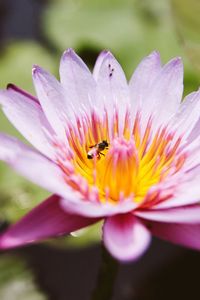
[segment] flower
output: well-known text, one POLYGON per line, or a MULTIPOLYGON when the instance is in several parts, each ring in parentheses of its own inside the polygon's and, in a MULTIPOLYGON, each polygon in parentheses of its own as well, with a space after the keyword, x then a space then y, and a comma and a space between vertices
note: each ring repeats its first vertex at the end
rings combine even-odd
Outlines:
POLYGON ((33 182, 54 194, 5 231, 0 238, 0 248, 7 249, 51 237, 69 233, 104 219, 103 232, 103 241, 110 253, 119 260, 137 259, 148 247, 151 239, 151 234, 178 244, 200 250, 200 187, 199 183, 200 177, 200 91, 191 93, 181 103, 183 88, 183 66, 180 58, 173 59, 162 67, 159 54, 155 51, 141 61, 128 83, 121 67, 110 52, 104 51, 99 55, 92 74, 84 63, 73 50, 69 49, 62 56, 60 66, 60 82, 47 72, 38 66, 33 66, 33 80, 37 95, 37 99, 14 85, 8 85, 7 89, 0 92, 0 101, 3 111, 12 123, 33 146, 26 145, 14 138, 4 134, 0 134, 0 159, 6 162, 18 172, 33 182))

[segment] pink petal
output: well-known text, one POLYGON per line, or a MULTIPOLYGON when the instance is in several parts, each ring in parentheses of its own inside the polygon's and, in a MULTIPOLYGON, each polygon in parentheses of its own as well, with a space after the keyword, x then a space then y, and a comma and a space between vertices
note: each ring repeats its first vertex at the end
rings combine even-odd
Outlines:
POLYGON ((147 96, 155 79, 159 72, 160 72, 161 68, 160 56, 158 52, 154 51, 148 56, 143 59, 136 69, 131 78, 129 84, 131 99, 131 107, 134 112, 134 116, 136 114, 138 110, 142 108, 143 104, 144 106, 147 99, 147 96))
MULTIPOLYGON (((190 178, 185 174, 181 174, 183 178, 184 182, 177 183, 177 186, 172 197, 167 200, 166 200, 155 205, 154 209, 168 209, 178 207, 183 207, 181 206, 196 204, 200 202, 200 189, 199 182, 200 178, 198 173, 198 175, 194 173, 193 175, 192 173, 190 178)), ((173 178, 171 178, 171 179, 173 183, 173 178)), ((163 187, 163 192, 164 190, 164 185, 163 187)))
POLYGON ((36 99, 30 95, 23 91, 13 85, 9 85, 7 90, 2 90, 0 93, 0 103, 2 104, 2 108, 5 114, 8 118, 11 123, 20 131, 22 135, 40 151, 44 154, 50 157, 53 157, 53 150, 51 146, 45 133, 46 132, 52 135, 53 133, 52 129, 49 124, 42 110, 40 105, 36 99))
POLYGON ((200 250, 200 224, 178 224, 155 222, 151 221, 147 221, 145 222, 152 234, 160 238, 170 242, 188 247, 193 249, 200 250))
POLYGON ((93 75, 95 80, 97 81, 98 79, 100 70, 103 62, 107 55, 108 55, 109 51, 105 50, 103 50, 98 56, 93 69, 93 75))
POLYGON ((158 128, 159 125, 163 125, 176 113, 181 102, 183 90, 183 66, 182 62, 180 58, 175 58, 167 63, 160 71, 152 84, 151 89, 149 93, 142 112, 145 122, 149 117, 152 113, 154 116, 155 124, 155 128, 158 128))
POLYGON ((11 83, 10 82, 7 86, 7 90, 14 90, 15 92, 20 94, 24 96, 30 100, 31 100, 39 104, 39 103, 38 99, 34 96, 28 93, 27 91, 23 90, 17 86, 11 83))
POLYGON ((39 100, 47 118, 53 129, 54 129, 58 136, 62 138, 66 143, 66 121, 72 121, 74 115, 71 110, 70 105, 66 100, 64 90, 61 84, 49 73, 38 66, 34 66, 33 71, 33 80, 37 94, 39 100))
POLYGON ((194 92, 186 96, 181 104, 179 109, 172 120, 171 120, 170 124, 173 130, 175 130, 177 136, 182 134, 184 139, 188 138, 189 143, 195 139, 195 138, 199 136, 199 132, 198 130, 199 126, 198 124, 200 113, 200 90, 196 92, 194 92))
MULTIPOLYGON (((104 60, 107 56, 109 52, 105 50, 101 52, 97 58, 97 59, 94 66, 93 71, 93 76, 96 82, 98 82, 99 75, 102 65, 102 64, 104 60)), ((105 98, 105 96, 103 96, 103 92, 101 91, 100 87, 97 87, 97 89, 96 102, 100 112, 102 112, 104 111, 104 107, 109 108, 112 104, 110 103, 104 104, 103 97, 105 98)))
POLYGON ((60 200, 59 196, 53 195, 36 207, 18 222, 7 229, 0 237, 0 249, 4 249, 16 247, 20 246, 41 240, 66 234, 79 229, 85 227, 98 221, 98 219, 86 218, 77 215, 69 214, 62 210, 60 206, 60 200))
POLYGON ((103 239, 106 247, 113 256, 117 259, 122 261, 135 260, 142 255, 149 245, 151 240, 149 232, 137 218, 130 214, 126 214, 124 215, 118 215, 108 218, 105 222, 103 229, 103 239))
POLYGON ((189 143, 196 139, 197 138, 199 138, 200 128, 200 117, 199 117, 195 125, 191 131, 188 137, 188 141, 189 143))
POLYGON ((91 199, 87 200, 84 200, 80 199, 80 196, 70 201, 70 196, 63 198, 61 202, 62 208, 68 212, 70 212, 84 216, 89 217, 99 217, 110 216, 130 212, 137 207, 137 204, 132 201, 128 201, 128 200, 114 205, 111 203, 103 203, 96 201, 92 201, 91 199))
POLYGON ((139 210, 134 211, 134 215, 135 215, 144 219, 149 220, 165 222, 174 223, 199 223, 200 225, 200 204, 195 204, 197 205, 193 205, 176 208, 169 209, 155 210, 151 209, 147 210, 139 210))
POLYGON ((60 66, 60 75, 61 83, 65 89, 65 94, 68 101, 74 108, 77 114, 81 113, 81 109, 87 109, 92 103, 96 105, 95 101, 96 85, 95 81, 89 69, 82 60, 72 49, 67 49, 64 53, 61 59, 60 66))
POLYGON ((98 101, 103 101, 104 106, 105 106, 108 113, 109 121, 113 122, 112 119, 115 106, 118 108, 119 122, 119 131, 122 133, 124 126, 124 120, 127 110, 130 106, 130 98, 128 86, 126 78, 124 73, 120 65, 114 57, 110 52, 103 52, 98 59, 95 66, 95 77, 98 87, 98 95, 101 99, 98 101))
POLYGON ((16 139, 0 133, 0 160, 2 160, 9 164, 10 166, 22 175, 27 178, 34 183, 46 189, 51 192, 59 194, 64 197, 68 196, 76 198, 76 195, 71 196, 73 194, 65 182, 61 169, 54 163, 39 153, 33 150, 16 139))

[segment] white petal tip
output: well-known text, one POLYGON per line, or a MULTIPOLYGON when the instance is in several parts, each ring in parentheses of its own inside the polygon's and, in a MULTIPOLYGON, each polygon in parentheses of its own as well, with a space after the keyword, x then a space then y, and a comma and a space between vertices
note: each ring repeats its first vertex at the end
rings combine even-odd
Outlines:
POLYGON ((76 53, 72 48, 69 48, 65 50, 62 56, 63 61, 64 60, 69 58, 73 58, 76 57, 77 54, 76 53))
POLYGON ((106 55, 112 52, 108 51, 110 50, 104 49, 105 50, 101 51, 100 55, 106 55))
POLYGON ((32 71, 32 75, 35 75, 42 70, 41 69, 38 65, 33 65, 32 71))
POLYGON ((175 65, 178 64, 182 63, 182 58, 180 57, 175 57, 172 61, 175 65))
POLYGON ((182 58, 180 57, 176 57, 172 59, 171 59, 168 64, 169 65, 173 67, 180 67, 178 66, 182 67, 183 63, 182 62, 182 58))
POLYGON ((114 55, 109 51, 106 51, 105 54, 104 54, 106 59, 115 59, 114 55))
POLYGON ((160 58, 160 53, 158 51, 154 50, 154 51, 150 53, 148 57, 151 58, 161 59, 160 58))

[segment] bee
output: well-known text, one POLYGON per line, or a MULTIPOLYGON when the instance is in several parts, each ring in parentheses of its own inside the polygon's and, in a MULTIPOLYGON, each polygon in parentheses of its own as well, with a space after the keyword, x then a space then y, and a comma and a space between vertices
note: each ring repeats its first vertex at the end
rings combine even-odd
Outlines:
POLYGON ((90 146, 91 150, 88 151, 87 156, 88 159, 93 159, 94 157, 98 157, 96 158, 100 159, 101 155, 105 156, 105 154, 101 152, 104 151, 106 148, 107 150, 109 145, 108 142, 105 140, 103 140, 103 141, 94 145, 90 146))

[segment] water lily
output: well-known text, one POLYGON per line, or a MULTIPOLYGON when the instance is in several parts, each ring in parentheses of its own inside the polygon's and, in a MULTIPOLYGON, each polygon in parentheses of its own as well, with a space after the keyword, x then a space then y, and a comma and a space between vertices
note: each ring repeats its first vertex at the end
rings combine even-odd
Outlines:
POLYGON ((119 260, 137 259, 149 246, 152 234, 169 241, 195 249, 200 249, 200 184, 200 91, 192 92, 182 102, 183 82, 183 66, 180 58, 173 59, 163 66, 158 53, 154 52, 142 60, 128 83, 121 67, 112 54, 106 50, 99 55, 92 73, 74 51, 69 48, 62 56, 60 66, 60 82, 39 66, 33 66, 33 80, 37 94, 37 98, 13 85, 8 85, 7 89, 0 92, 0 103, 5 114, 10 121, 33 146, 26 145, 17 139, 4 134, 0 134, 0 158, 22 175, 53 194, 19 221, 6 230, 0 237, 0 248, 5 249, 19 246, 40 240, 69 233, 104 219, 103 230, 103 242, 111 254, 119 260))

